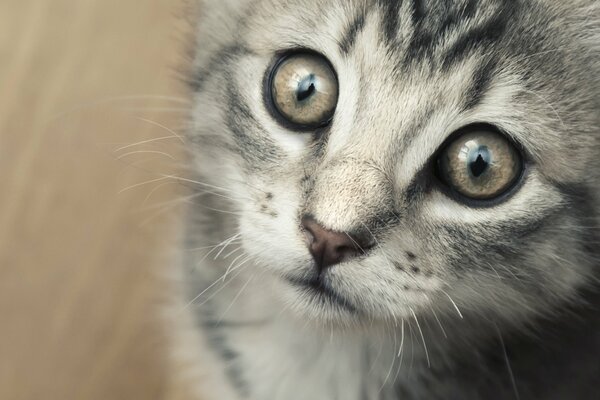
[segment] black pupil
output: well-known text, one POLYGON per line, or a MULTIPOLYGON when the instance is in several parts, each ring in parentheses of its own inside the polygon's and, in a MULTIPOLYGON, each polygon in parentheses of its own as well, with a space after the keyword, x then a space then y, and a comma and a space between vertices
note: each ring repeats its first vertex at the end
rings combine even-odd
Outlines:
POLYGON ((298 101, 303 101, 311 97, 316 91, 315 80, 315 75, 311 74, 302 79, 298 84, 298 88, 296 96, 298 101))
POLYGON ((472 174, 475 178, 479 178, 483 174, 485 173, 488 168, 490 163, 490 159, 488 149, 483 147, 477 150, 475 159, 469 163, 469 168, 472 174))

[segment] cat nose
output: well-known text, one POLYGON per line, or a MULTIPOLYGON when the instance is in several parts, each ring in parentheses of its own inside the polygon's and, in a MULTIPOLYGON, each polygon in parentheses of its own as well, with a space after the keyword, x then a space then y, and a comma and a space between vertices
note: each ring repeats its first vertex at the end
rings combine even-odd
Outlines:
POLYGON ((373 240, 363 234, 344 232, 337 232, 326 228, 320 224, 313 218, 309 216, 304 216, 301 222, 303 227, 307 233, 309 250, 315 261, 317 269, 321 272, 329 267, 351 259, 364 254, 368 250, 374 246, 373 240))

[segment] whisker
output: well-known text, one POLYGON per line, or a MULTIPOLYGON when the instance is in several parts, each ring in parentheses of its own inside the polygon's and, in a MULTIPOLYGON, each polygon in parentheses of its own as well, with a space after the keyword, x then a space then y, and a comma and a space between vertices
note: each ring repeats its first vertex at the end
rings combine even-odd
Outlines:
POLYGON ((410 310, 416 322, 423 344, 426 357, 428 366, 429 368, 431 367, 428 349, 426 343, 422 329, 418 320, 416 314, 412 308, 410 308, 410 310))
POLYGON ((240 275, 243 271, 245 269, 240 269, 237 273, 230 278, 227 282, 222 281, 221 278, 217 279, 217 282, 222 282, 222 286, 218 289, 206 299, 197 306, 201 307, 213 298, 225 288, 230 283, 235 280, 236 277, 240 275))
MULTIPOLYGON (((237 196, 239 196, 238 194, 231 190, 206 183, 185 178, 172 175, 160 174, 160 177, 143 182, 132 185, 123 189, 118 192, 120 194, 124 192, 138 187, 157 182, 169 179, 172 179, 180 183, 190 183, 198 185, 202 187, 207 187, 216 190, 232 193, 237 196)), ((217 193, 208 190, 204 190, 203 193, 207 193, 233 201, 246 200, 253 200, 250 198, 245 196, 236 198, 224 195, 225 194, 217 193)), ((218 211, 226 213, 232 213, 234 212, 215 209, 215 211, 218 211)))
POLYGON ((241 236, 241 232, 233 236, 224 240, 224 241, 214 246, 213 247, 208 253, 203 256, 201 260, 197 263, 201 263, 213 253, 219 247, 224 245, 225 247, 234 240, 241 236))
POLYGON ((442 325, 440 320, 439 320, 438 316, 433 307, 430 307, 431 310, 433 315, 437 322, 442 332, 444 337, 447 339, 448 337, 445 331, 445 330, 442 325))
POLYGON ((163 177, 157 178, 143 182, 132 185, 119 191, 118 194, 120 194, 135 188, 143 186, 148 184, 166 180, 169 178, 165 176, 163 177))
MULTIPOLYGON (((204 195, 205 193, 201 192, 199 193, 195 193, 191 195, 186 196, 182 196, 171 200, 155 203, 157 204, 147 205, 147 206, 142 203, 142 207, 140 207, 140 211, 147 211, 157 209, 167 208, 172 208, 177 206, 183 203, 188 203, 195 198, 204 195)), ((168 184, 164 183, 159 186, 168 184)))
MULTIPOLYGON (((380 388, 379 389, 378 394, 381 393, 390 377, 394 366, 395 365, 396 357, 392 357, 392 362, 385 378, 380 388)), ((397 344, 397 339, 396 332, 394 329, 394 348, 395 348, 397 344)))
POLYGON ((548 54, 558 52, 564 50, 564 46, 563 48, 559 47, 559 48, 549 50, 538 52, 524 56, 515 60, 515 62, 518 62, 523 61, 536 56, 548 54))
POLYGON ((384 345, 383 340, 380 340, 380 343, 379 348, 376 355, 374 359, 372 360, 371 365, 369 372, 370 375, 373 371, 374 371, 378 361, 381 356, 381 355, 383 352, 383 347, 384 345))
POLYGON ((217 320, 215 325, 219 325, 225 316, 230 310, 253 279, 255 275, 251 275, 250 277, 234 297, 230 304, 229 305, 224 311, 218 320, 217 320))
POLYGON ((440 289, 442 293, 444 293, 448 298, 456 310, 461 319, 465 319, 464 318, 460 310, 457 305, 447 292, 441 289, 440 289))
POLYGON ((241 236, 241 232, 240 232, 227 241, 222 247, 220 251, 215 255, 214 260, 216 260, 226 249, 233 241, 237 239, 241 236))
MULTIPOLYGON (((197 251, 210 249, 214 249, 222 245, 222 243, 218 243, 220 244, 206 246, 193 248, 186 249, 186 251, 194 252, 197 251)), ((236 243, 236 241, 233 242, 236 243)))
POLYGON ((207 187, 212 189, 219 190, 232 193, 231 192, 235 193, 233 190, 217 186, 203 182, 173 175, 165 174, 164 177, 168 177, 179 181, 184 182, 195 184, 200 186, 207 187))
POLYGON ((405 334, 404 319, 402 319, 401 324, 401 340, 399 349, 398 354, 397 356, 399 357, 402 355, 403 351, 403 346, 404 344, 405 334))
POLYGON ((230 273, 240 268, 245 265, 248 261, 252 260, 252 258, 253 257, 249 256, 242 260, 240 264, 234 267, 229 271, 230 273))
POLYGON ((172 129, 162 124, 152 120, 145 118, 141 117, 137 117, 138 120, 148 123, 157 127, 161 128, 170 133, 176 137, 185 145, 185 141, 181 135, 180 135, 172 129))
POLYGON ((137 146, 141 145, 169 139, 175 139, 180 137, 176 135, 168 135, 170 136, 166 136, 155 138, 144 140, 134 143, 123 146, 113 151, 118 152, 119 152, 126 149, 137 146))
POLYGON ((531 94, 537 97, 543 101, 545 103, 546 103, 556 116, 559 121, 564 129, 568 132, 568 129, 562 118, 558 112, 552 104, 544 97, 538 93, 534 91, 522 88, 520 89, 524 91, 531 94))
POLYGON ((223 281, 225 280, 230 271, 233 266, 239 259, 244 257, 248 255, 247 254, 246 252, 242 252, 242 254, 238 255, 230 264, 226 270, 223 276, 223 281))
POLYGON ((101 102, 127 101, 131 100, 145 100, 154 99, 175 102, 183 104, 190 104, 190 100, 182 97, 149 94, 147 95, 132 95, 112 97, 107 98, 98 100, 101 102))
POLYGON ((516 383, 515 377, 509 360, 505 344, 501 333, 497 325, 494 324, 499 337, 504 357, 511 382, 512 387, 514 391, 515 396, 517 400, 520 400, 520 397, 516 383))
POLYGON ((190 301, 182 308, 182 311, 186 309, 190 306, 195 302, 208 291, 220 282, 221 282, 221 278, 220 277, 217 279, 211 284, 190 301))
POLYGON ((162 155, 168 157, 173 160, 175 160, 175 157, 165 152, 149 150, 142 150, 138 151, 134 151, 128 152, 117 157, 117 160, 120 160, 126 157, 131 155, 145 153, 162 155))
POLYGON ((167 207, 162 209, 161 209, 141 222, 139 225, 140 227, 144 227, 154 220, 168 213, 168 212, 172 209, 167 207))
MULTIPOLYGON (((243 214, 240 212, 224 210, 214 208, 203 205, 199 205, 203 208, 208 210, 213 211, 224 214, 234 215, 239 216, 243 214)), ((223 197, 225 196, 220 196, 223 197)))
POLYGON ((242 246, 238 246, 238 247, 227 254, 223 256, 223 259, 226 259, 238 251, 242 249, 242 246))
POLYGON ((228 282, 222 282, 220 277, 218 278, 199 294, 183 307, 182 311, 186 310, 189 307, 193 304, 208 291, 213 288, 216 284, 222 283, 221 287, 218 289, 205 300, 197 306, 201 306, 205 304, 209 301, 216 295, 222 291, 227 285, 229 283, 235 279, 238 275, 242 273, 241 269, 236 275, 232 276, 228 282))
POLYGON ((159 190, 163 187, 173 184, 178 183, 176 182, 163 182, 152 189, 142 202, 140 207, 143 209, 147 209, 145 204, 149 201, 153 194, 159 190))
POLYGON ((165 107, 126 107, 122 110, 133 112, 160 112, 167 113, 171 112, 176 113, 189 113, 189 108, 177 108, 173 107, 169 108, 165 107))

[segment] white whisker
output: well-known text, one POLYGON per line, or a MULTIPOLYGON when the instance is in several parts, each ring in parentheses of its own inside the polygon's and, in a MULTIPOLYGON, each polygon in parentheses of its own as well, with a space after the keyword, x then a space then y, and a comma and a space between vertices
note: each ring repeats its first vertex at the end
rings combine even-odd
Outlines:
POLYGON ((207 258, 217 249, 221 246, 225 246, 225 248, 234 240, 241 236, 241 232, 231 237, 226 239, 220 243, 212 247, 212 249, 200 259, 199 264, 201 263, 207 258))
POLYGON ((515 377, 509 360, 508 355, 504 341, 500 331, 496 324, 495 326, 496 330, 500 341, 504 357, 511 382, 512 387, 514 391, 515 396, 517 400, 520 400, 520 397, 516 383, 515 377))
POLYGON ((243 253, 239 255, 235 258, 233 260, 228 267, 225 272, 223 276, 223 279, 224 281, 230 272, 233 266, 239 259, 244 257, 248 255, 247 254, 246 252, 241 252, 243 253))
POLYGON ((181 135, 176 132, 172 129, 162 124, 152 120, 145 118, 141 117, 137 117, 138 120, 148 123, 157 127, 161 128, 170 133, 176 137, 183 143, 185 144, 185 141, 181 135))
POLYGON ((222 320, 232 307, 253 279, 255 275, 251 275, 250 277, 234 297, 230 304, 229 305, 224 311, 218 320, 217 319, 216 325, 219 325, 222 320))
POLYGON ((136 154, 143 154, 141 153, 148 154, 157 154, 165 156, 175 161, 175 157, 165 152, 149 150, 140 150, 138 151, 134 151, 128 152, 117 157, 117 160, 120 160, 128 156, 136 154))
POLYGON ((241 233, 237 233, 239 234, 235 235, 224 244, 219 252, 215 255, 214 260, 216 260, 226 249, 232 242, 241 236, 241 233))
POLYGON ((432 367, 431 366, 428 349, 426 343, 422 329, 418 320, 416 314, 412 308, 410 308, 410 310, 416 322, 418 330, 420 334, 424 348, 425 353, 428 366, 428 367, 432 367))
POLYGON ((224 254, 223 259, 226 259, 235 253, 242 249, 242 246, 239 246, 233 250, 225 255, 224 254))
POLYGON ((168 135, 170 136, 166 136, 160 137, 144 140, 134 143, 128 144, 126 145, 116 149, 115 152, 119 152, 126 149, 137 146, 141 145, 155 142, 170 139, 179 139, 179 136, 175 135, 168 135))
POLYGON ((440 320, 439 320, 438 316, 433 307, 430 307, 431 310, 433 315, 439 326, 442 332, 444 337, 447 339, 448 337, 445 331, 445 330, 442 325, 440 320))
POLYGON ((147 181, 132 185, 123 189, 118 192, 120 194, 135 188, 143 186, 149 184, 161 181, 168 179, 168 177, 159 177, 161 178, 157 178, 147 181))
POLYGON ((464 318, 460 310, 457 305, 447 292, 443 290, 441 290, 448 298, 456 310, 461 319, 463 319, 464 318))
POLYGON ((213 287, 218 284, 218 283, 221 282, 220 276, 219 278, 215 280, 215 281, 202 291, 195 297, 190 301, 183 307, 184 311, 186 309, 199 299, 202 296, 213 287))
MULTIPOLYGON (((392 371, 396 361, 396 357, 392 357, 392 362, 381 386, 379 389, 378 393, 381 393, 384 388, 386 385, 388 380, 391 375, 392 371)), ((394 348, 396 348, 397 343, 397 339, 396 332, 394 329, 394 348)))
POLYGON ((240 268, 238 272, 232 276, 231 277, 228 281, 222 281, 221 278, 217 279, 218 282, 222 282, 223 283, 219 289, 218 289, 206 299, 198 305, 201 306, 205 304, 224 289, 227 285, 235 280, 235 278, 239 276, 244 270, 243 268, 240 268))
MULTIPOLYGON (((403 353, 403 349, 405 336, 405 332, 404 319, 402 319, 401 324, 401 341, 397 357, 401 357, 402 353, 403 353)), ((401 363, 400 364, 401 366, 401 363)))

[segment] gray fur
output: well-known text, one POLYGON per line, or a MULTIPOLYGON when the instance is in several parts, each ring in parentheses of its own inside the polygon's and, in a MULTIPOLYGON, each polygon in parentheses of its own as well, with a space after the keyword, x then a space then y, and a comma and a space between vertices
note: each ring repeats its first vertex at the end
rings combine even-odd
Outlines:
POLYGON ((600 273, 600 6, 596 0, 456 0, 202 0, 198 14, 193 72, 194 106, 188 138, 193 173, 202 196, 190 209, 186 241, 195 248, 223 243, 208 255, 186 250, 186 287, 189 296, 194 346, 182 340, 175 344, 196 366, 211 361, 198 385, 206 399, 404 399, 593 399, 600 379, 600 327, 598 290, 600 273), (510 195, 486 207, 464 205, 445 195, 430 179, 428 167, 435 152, 453 131, 475 122, 493 123, 522 145, 529 158, 523 183, 510 195), (278 52, 294 48, 309 48, 327 56, 338 73, 340 101, 332 125, 309 134, 290 131, 272 118, 263 101, 264 76, 278 52), (314 268, 299 225, 300 216, 307 213, 335 231, 367 230, 378 243, 365 257, 330 268, 325 282, 340 296, 317 302, 294 282, 310 277, 314 268))

